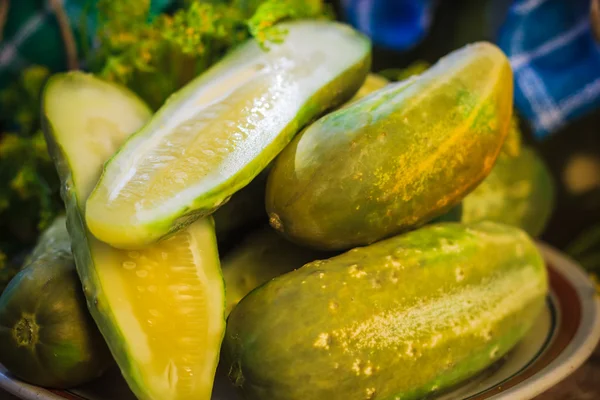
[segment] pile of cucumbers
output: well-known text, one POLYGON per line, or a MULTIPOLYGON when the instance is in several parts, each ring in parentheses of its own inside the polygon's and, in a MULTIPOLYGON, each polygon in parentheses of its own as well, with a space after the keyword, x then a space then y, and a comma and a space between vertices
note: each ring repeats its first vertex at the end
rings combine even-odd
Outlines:
POLYGON ((543 162, 533 150, 522 144, 513 115, 512 71, 506 56, 492 44, 481 42, 454 51, 423 72, 396 83, 371 73, 371 42, 346 24, 309 20, 284 23, 285 41, 268 45, 268 51, 251 39, 175 94, 155 114, 130 90, 78 71, 54 75, 45 86, 42 108, 45 136, 62 183, 62 196, 67 210, 41 238, 26 264, 0 297, 0 361, 15 377, 44 387, 67 388, 93 381, 115 362, 134 394, 141 400, 209 400, 218 364, 244 398, 255 400, 365 400, 418 399, 439 393, 468 379, 502 358, 528 333, 543 308, 548 289, 546 266, 532 239, 542 232, 553 208, 553 182, 543 162))

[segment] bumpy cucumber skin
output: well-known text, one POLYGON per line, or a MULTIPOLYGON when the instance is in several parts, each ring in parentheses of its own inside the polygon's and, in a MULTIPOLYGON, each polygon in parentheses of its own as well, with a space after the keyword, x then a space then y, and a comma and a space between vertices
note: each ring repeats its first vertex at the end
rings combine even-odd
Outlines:
POLYGON ((311 261, 329 258, 335 254, 328 252, 324 252, 302 247, 290 242, 276 233, 271 227, 267 226, 253 232, 245 238, 243 242, 224 257, 222 263, 223 276, 225 281, 227 305, 226 314, 230 313, 237 303, 252 290, 273 278, 298 268, 311 261))
POLYGON ((433 225, 362 248, 355 249, 325 261, 316 261, 273 280, 253 291, 241 301, 229 316, 223 356, 232 381, 249 400, 310 400, 418 399, 456 384, 484 369, 508 352, 528 331, 543 308, 548 287, 545 266, 539 252, 527 234, 517 228, 487 222, 467 226, 454 223, 433 225))
POLYGON ((471 223, 486 220, 508 224, 521 228, 533 236, 539 236, 543 231, 551 216, 554 205, 555 187, 553 179, 543 161, 533 148, 523 147, 517 156, 512 157, 504 154, 499 157, 489 176, 472 192, 464 198, 462 222, 471 223))
POLYGON ((468 46, 449 55, 421 75, 386 87, 361 99, 350 106, 328 114, 307 128, 288 145, 275 162, 267 183, 266 207, 272 226, 297 243, 323 249, 346 249, 367 244, 419 226, 448 211, 485 178, 493 166, 508 133, 512 109, 512 72, 508 60, 500 50, 491 44, 480 43, 468 46))
MULTIPOLYGON (((88 227, 95 235, 115 247, 125 249, 136 249, 165 238, 188 226, 198 219, 216 212, 234 194, 246 186, 272 162, 286 145, 290 142, 300 129, 326 112, 342 104, 352 97, 360 88, 370 70, 371 64, 371 43, 367 37, 353 29, 351 34, 362 43, 364 56, 328 83, 322 87, 303 103, 294 120, 292 120, 280 131, 275 139, 265 145, 261 155, 242 168, 229 179, 163 219, 154 221, 141 225, 128 227, 127 238, 115 243, 113 237, 102 238, 102 232, 96 231, 95 224, 101 224, 103 221, 94 221, 86 215, 88 227)), ((168 118, 167 109, 157 112, 147 126, 132 135, 131 140, 142 136, 145 132, 163 124, 162 118, 168 118)), ((220 65, 235 60, 239 56, 236 49, 201 77, 197 78, 200 83, 204 78, 209 79, 214 75, 218 77, 220 65)), ((183 102, 188 94, 194 90, 194 81, 171 96, 165 104, 183 102)), ((90 196, 92 202, 108 167, 128 146, 129 140, 107 162, 97 187, 90 196)), ((304 23, 320 24, 320 21, 294 21, 280 25, 282 28, 304 23)), ((351 30, 349 26, 336 23, 345 29, 351 30)), ((238 50, 244 49, 242 44, 238 50)))

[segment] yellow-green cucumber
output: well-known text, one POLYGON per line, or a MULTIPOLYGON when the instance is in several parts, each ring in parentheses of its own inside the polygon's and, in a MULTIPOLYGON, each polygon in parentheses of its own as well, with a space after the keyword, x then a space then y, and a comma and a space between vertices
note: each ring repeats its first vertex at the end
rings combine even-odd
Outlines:
POLYGON ((507 353, 530 329, 543 308, 548 287, 545 265, 540 253, 529 236, 517 228, 489 222, 467 225, 448 223, 432 225, 361 248, 357 248, 327 260, 316 261, 272 280, 247 295, 229 315, 224 344, 224 360, 231 380, 249 400, 363 400, 420 399, 463 381, 486 368, 507 353))
POLYGON ((455 206, 486 177, 492 168, 508 134, 513 104, 512 73, 509 61, 499 48, 489 43, 476 43, 451 53, 421 75, 389 85, 345 107, 326 115, 300 133, 283 151, 275 161, 267 182, 266 205, 271 225, 295 242, 321 249, 342 250, 365 245, 420 226, 445 213, 455 206))

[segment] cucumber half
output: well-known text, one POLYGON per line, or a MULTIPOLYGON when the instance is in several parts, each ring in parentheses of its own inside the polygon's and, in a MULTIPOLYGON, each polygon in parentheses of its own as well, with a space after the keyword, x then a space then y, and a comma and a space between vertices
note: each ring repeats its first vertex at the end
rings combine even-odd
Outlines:
POLYGON ((202 219, 162 243, 136 251, 118 250, 94 238, 87 229, 83 218, 85 203, 101 172, 102 165, 125 140, 149 119, 150 111, 135 95, 125 89, 79 72, 55 75, 46 86, 43 96, 44 131, 63 186, 62 194, 67 210, 67 223, 78 274, 81 280, 88 307, 132 391, 140 399, 177 400, 209 400, 224 330, 224 290, 212 218, 202 219))
POLYGON ((87 203, 86 219, 91 232, 98 238, 118 248, 135 249, 153 242, 214 211, 261 172, 289 142, 299 129, 328 109, 343 103, 359 89, 370 67, 370 42, 366 37, 343 24, 324 21, 301 21, 281 25, 288 31, 283 43, 271 45, 270 50, 265 52, 255 40, 248 41, 204 74, 197 78, 169 99, 147 125, 131 138, 107 164, 103 175, 87 203))

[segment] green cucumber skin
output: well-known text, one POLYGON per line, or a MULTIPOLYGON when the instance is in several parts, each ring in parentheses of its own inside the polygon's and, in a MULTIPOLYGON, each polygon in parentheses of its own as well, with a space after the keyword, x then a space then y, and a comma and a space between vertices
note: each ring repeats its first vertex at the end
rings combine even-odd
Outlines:
POLYGON ((491 169, 507 136, 512 112, 512 71, 504 54, 491 44, 475 44, 452 53, 422 75, 386 87, 320 119, 294 138, 275 161, 267 183, 266 206, 271 225, 293 241, 320 249, 342 250, 364 245, 418 227, 450 210, 485 178, 491 169))
POLYGON ((241 299, 254 289, 273 278, 301 267, 305 264, 315 260, 329 258, 335 254, 328 252, 324 252, 302 247, 290 242, 274 231, 271 227, 267 226, 253 232, 245 238, 243 242, 223 257, 222 269, 225 282, 227 303, 226 314, 230 312, 241 299))
POLYGON ((223 357, 231 380, 249 400, 365 400, 417 399, 457 384, 484 369, 503 356, 526 334, 543 308, 548 286, 546 269, 540 253, 527 234, 516 228, 489 222, 470 225, 451 223, 433 225, 362 248, 357 248, 325 261, 317 261, 272 280, 246 296, 230 314, 223 349, 223 357))
POLYGON ((463 199, 463 210, 462 221, 466 223, 472 223, 485 220, 504 223, 518 227, 526 231, 532 236, 537 237, 543 232, 552 214, 555 198, 555 186, 552 176, 540 156, 531 147, 523 147, 517 156, 500 155, 489 176, 472 192, 463 199))
POLYGON ((42 233, 24 268, 13 278, 0 298, 0 361, 12 373, 27 382, 39 386, 55 388, 69 388, 78 386, 98 378, 114 363, 109 350, 88 311, 71 252, 71 243, 67 230, 64 216, 58 216, 46 231, 42 233), (31 321, 39 330, 31 336, 31 344, 19 344, 15 336, 15 327, 28 314, 32 317, 31 321))

